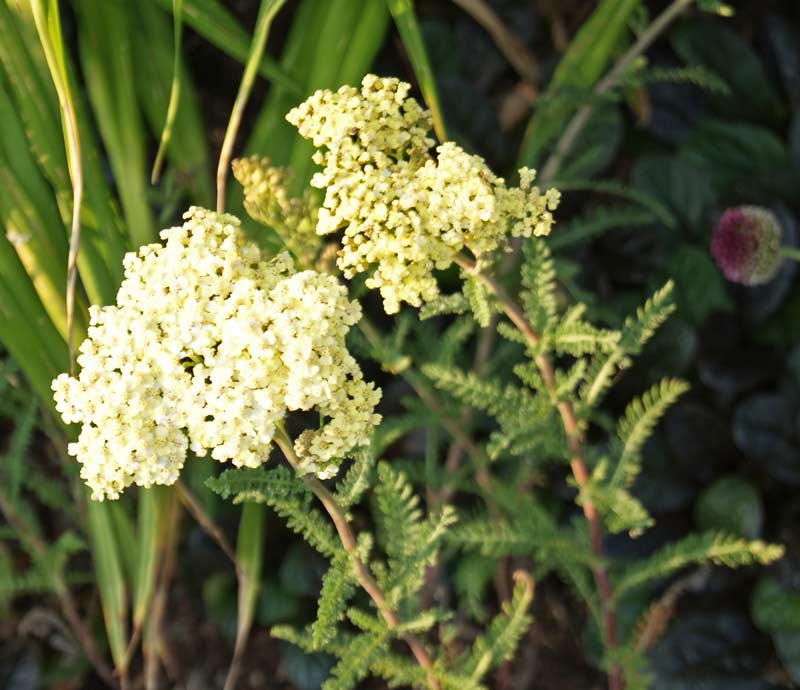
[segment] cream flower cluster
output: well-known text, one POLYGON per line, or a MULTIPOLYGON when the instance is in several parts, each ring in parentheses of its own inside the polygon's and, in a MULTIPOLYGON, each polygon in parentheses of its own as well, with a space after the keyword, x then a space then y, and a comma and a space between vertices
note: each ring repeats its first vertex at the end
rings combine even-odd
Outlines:
POLYGON ((326 478, 335 475, 338 461, 352 449, 368 443, 372 427, 381 419, 373 412, 381 392, 364 380, 358 365, 345 347, 345 334, 362 316, 359 305, 348 300, 346 289, 332 277, 311 271, 295 273, 288 253, 266 261, 256 245, 246 240, 236 218, 193 207, 185 215, 185 224, 161 232, 165 245, 151 244, 125 256, 125 275, 115 306, 91 307, 88 337, 80 347, 78 378, 62 374, 53 383, 56 405, 65 422, 82 424, 79 440, 68 449, 82 464, 81 474, 96 499, 115 498, 129 485, 171 484, 176 481, 188 450, 239 466, 257 467, 267 459, 276 425, 292 410, 317 410, 325 422, 320 428, 303 432, 295 444, 303 472, 326 478))
POLYGON ((395 79, 366 75, 360 90, 346 85, 335 92, 320 90, 286 116, 319 150, 313 159, 324 168, 313 177, 311 185, 327 190, 318 221, 317 233, 323 235, 344 229, 337 265, 347 277, 373 269, 366 286, 380 290, 387 314, 397 312, 402 301, 417 307, 439 295, 433 270, 449 267, 461 250, 468 249, 478 258, 505 245, 509 236, 546 235, 550 230, 559 196, 556 190, 541 191, 532 185, 533 171, 520 170, 521 187, 509 189, 503 179, 494 175, 481 157, 469 154, 452 142, 443 143, 431 156, 430 114, 408 95, 410 85, 395 79))
POLYGON ((253 156, 232 161, 233 174, 243 187, 244 193, 244 206, 249 215, 257 221, 274 229, 279 235, 288 249, 306 264, 311 264, 321 241, 316 233, 318 210, 318 203, 308 188, 300 199, 288 195, 288 169, 272 166, 267 157, 253 156))

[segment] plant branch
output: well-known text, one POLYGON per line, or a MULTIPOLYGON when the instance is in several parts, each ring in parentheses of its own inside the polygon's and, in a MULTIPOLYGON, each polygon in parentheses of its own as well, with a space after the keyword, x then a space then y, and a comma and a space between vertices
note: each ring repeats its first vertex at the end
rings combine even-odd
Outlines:
MULTIPOLYGON (((357 580, 373 601, 390 629, 396 629, 400 622, 396 614, 387 603, 385 595, 366 565, 358 556, 356 539, 345 514, 333 495, 327 489, 322 482, 312 475, 305 475, 301 479, 320 501, 333 522, 343 547, 350 557, 357 580)), ((440 685, 433 672, 433 661, 424 646, 414 634, 406 632, 399 635, 407 644, 419 665, 426 671, 431 689, 440 690, 440 685)), ((300 464, 290 438, 283 427, 278 427, 274 439, 283 452, 288 462, 295 468, 300 464)))
MULTIPOLYGON (((615 65, 607 75, 597 83, 593 91, 594 96, 602 95, 615 87, 633 64, 667 28, 674 20, 692 4, 695 0, 673 0, 670 4, 642 33, 636 41, 615 65)), ((543 168, 540 178, 543 182, 550 182, 558 172, 564 159, 570 152, 587 123, 595 106, 591 103, 597 99, 593 98, 572 117, 543 168)))
POLYGON ((503 22, 488 3, 484 0, 454 0, 452 1, 466 12, 489 33, 498 48, 515 71, 525 80, 534 84, 539 80, 539 66, 535 57, 527 47, 503 22))
MULTIPOLYGON (((583 511, 589 527, 590 545, 596 560, 592 570, 600 602, 603 635, 607 649, 612 652, 617 646, 617 628, 611 583, 604 564, 603 531, 601 520, 596 507, 585 491, 590 479, 583 453, 581 429, 572 405, 567 401, 560 401, 557 406, 564 430, 570 455, 570 467, 578 487, 583 511)), ((502 287, 494 278, 477 271, 473 261, 460 255, 456 260, 457 264, 483 282, 498 301, 504 313, 519 331, 534 351, 538 349, 540 337, 528 322, 519 306, 511 299, 502 287)), ((555 374, 552 363, 546 354, 540 353, 533 357, 549 394, 556 390, 555 374)), ((610 690, 620 690, 624 687, 621 672, 618 666, 613 665, 609 673, 610 690)))
POLYGON ((219 547, 238 570, 236 556, 232 547, 222 530, 205 511, 202 506, 183 482, 179 479, 176 484, 180 500, 184 505, 189 513, 200 526, 219 547))

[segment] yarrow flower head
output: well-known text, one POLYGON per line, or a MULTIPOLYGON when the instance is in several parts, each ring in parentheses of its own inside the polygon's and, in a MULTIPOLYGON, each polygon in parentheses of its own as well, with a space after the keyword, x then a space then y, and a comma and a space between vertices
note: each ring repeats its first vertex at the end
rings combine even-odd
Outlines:
POLYGON ((300 199, 289 195, 289 171, 285 168, 272 166, 268 158, 255 156, 233 160, 232 167, 234 175, 243 187, 244 193, 244 206, 249 215, 259 222, 275 230, 289 250, 306 264, 310 264, 321 242, 316 233, 317 218, 319 209, 317 201, 308 188, 300 199))
POLYGON ((711 250, 713 257, 727 279, 734 282, 749 286, 764 284, 776 276, 781 264, 781 226, 775 214, 767 209, 754 206, 742 206, 726 210, 717 224, 712 237, 711 250))
POLYGON ((91 307, 88 337, 80 347, 78 377, 61 374, 53 383, 56 405, 65 422, 82 424, 79 440, 68 448, 82 465, 81 475, 96 499, 117 498, 126 486, 175 483, 188 450, 239 466, 256 467, 267 459, 276 427, 289 411, 316 409, 326 422, 320 428, 303 432, 294 443, 303 472, 326 478, 336 474, 338 462, 356 447, 366 445, 379 416, 373 413, 381 392, 364 380, 358 364, 345 348, 345 333, 361 318, 360 305, 349 300, 345 288, 332 277, 311 271, 295 272, 288 253, 267 261, 255 244, 246 240, 235 217, 192 207, 185 215, 185 224, 161 232, 165 245, 151 244, 125 256, 125 276, 114 306, 91 307))
POLYGON ((372 270, 366 286, 380 290, 387 313, 398 312, 401 301, 418 306, 439 296, 433 270, 448 268, 462 250, 467 249, 478 258, 506 245, 508 236, 546 235, 550 230, 559 195, 554 189, 543 193, 532 185, 534 173, 526 169, 520 170, 521 186, 509 189, 503 179, 493 174, 481 157, 469 154, 452 142, 443 143, 432 156, 431 115, 408 95, 410 85, 395 79, 366 75, 360 90, 346 85, 335 92, 320 90, 286 116, 318 149, 313 159, 324 168, 312 177, 311 186, 327 189, 316 230, 321 235, 345 230, 337 263, 347 278, 372 270))

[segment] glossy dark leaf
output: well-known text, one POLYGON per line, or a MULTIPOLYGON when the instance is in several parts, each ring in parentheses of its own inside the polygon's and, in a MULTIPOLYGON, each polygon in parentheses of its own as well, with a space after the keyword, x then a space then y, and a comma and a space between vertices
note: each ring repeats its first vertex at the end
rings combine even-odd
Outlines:
POLYGON ((676 405, 666 416, 664 425, 673 461, 688 475, 703 483, 708 483, 736 459, 736 449, 732 442, 724 419, 711 409, 689 400, 676 405))
POLYGON ((750 460, 761 465, 777 480, 800 486, 800 446, 797 439, 795 424, 796 409, 793 401, 787 397, 777 394, 757 394, 746 399, 736 407, 733 422, 733 433, 737 445, 750 460))
POLYGON ((764 518, 763 509, 758 491, 753 485, 736 476, 728 476, 717 480, 700 494, 695 507, 695 521, 698 528, 704 530, 717 530, 751 539, 757 539, 761 534, 764 518))
POLYGON ((654 646, 650 655, 651 667, 654 677, 653 690, 771 690, 776 687, 766 680, 763 672, 768 653, 768 647, 744 614, 733 610, 717 611, 695 611, 685 614, 674 621, 663 639, 654 646))
POLYGON ((732 122, 710 118, 696 128, 681 147, 681 154, 705 172, 718 191, 738 196, 743 200, 753 201, 765 195, 777 195, 789 201, 795 197, 800 175, 782 141, 770 130, 743 122, 732 122))
POLYGON ((727 117, 735 118, 739 117, 753 121, 768 124, 780 123, 785 114, 785 110, 758 57, 746 42, 733 30, 718 20, 705 18, 683 23, 672 35, 673 47, 687 64, 706 66, 723 79, 729 86, 732 92, 728 95, 716 95, 713 101, 718 112, 727 117))
POLYGON ((281 656, 280 669, 298 690, 318 690, 327 678, 335 662, 334 658, 326 654, 309 654, 289 643, 281 642, 281 656))
POLYGON ((708 216, 716 201, 716 194, 704 171, 683 158, 664 155, 648 155, 637 159, 630 177, 634 186, 658 199, 668 207, 680 221, 682 228, 698 238, 707 238, 709 233, 708 216))
POLYGON ((605 169, 616 155, 624 133, 624 123, 619 107, 615 104, 609 104, 595 109, 589 121, 573 147, 570 155, 563 165, 558 179, 567 180, 590 178, 605 169))
POLYGON ((724 280, 712 260, 707 250, 692 246, 682 246, 669 258, 667 269, 670 277, 675 281, 679 313, 696 325, 700 325, 712 312, 732 309, 732 303, 727 293, 724 280))

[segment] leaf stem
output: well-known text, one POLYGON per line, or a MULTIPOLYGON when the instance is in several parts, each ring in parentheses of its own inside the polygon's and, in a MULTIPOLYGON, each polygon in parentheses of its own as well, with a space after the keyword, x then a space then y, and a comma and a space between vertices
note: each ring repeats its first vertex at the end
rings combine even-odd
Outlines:
MULTIPOLYGON (((590 545, 596 561, 592 569, 600 604, 601 619, 604 641, 609 652, 613 652, 618 646, 616 616, 613 602, 614 597, 609 576, 604 564, 603 527, 596 507, 587 494, 589 476, 583 452, 581 428, 573 407, 568 401, 561 401, 556 405, 562 422, 570 455, 570 468, 578 487, 583 511, 589 527, 590 545)), ((504 313, 519 331, 534 351, 538 350, 540 337, 528 322, 519 306, 513 301, 498 282, 492 277, 477 271, 474 261, 464 256, 459 256, 455 259, 457 264, 483 282, 498 301, 504 313)), ((552 363, 546 354, 541 353, 533 357, 548 392, 553 393, 556 388, 555 375, 552 363)), ((614 663, 609 670, 609 686, 611 690, 622 690, 624 686, 621 669, 614 663)))
POLYGON ((780 250, 780 255, 788 259, 800 262, 800 249, 795 247, 782 246, 780 250))
MULTIPOLYGON (((400 622, 396 614, 388 604, 384 593, 364 562, 358 556, 356 539, 345 514, 334 497, 321 481, 312 475, 303 475, 302 480, 322 504, 332 521, 343 547, 350 557, 357 580, 373 601, 390 629, 395 630, 400 622)), ((409 647, 417 662, 426 671, 431 690, 440 690, 440 685, 434 674, 432 658, 416 636, 407 631, 399 635, 409 647)), ((296 469, 300 462, 294 450, 293 444, 284 427, 278 426, 274 438, 289 463, 296 469)))
MULTIPOLYGON (((636 41, 614 66, 608 74, 598 82, 593 91, 593 96, 599 96, 614 88, 632 65, 650 46, 657 38, 676 18, 692 4, 695 0, 673 0, 670 4, 642 33, 636 41)), ((593 111, 596 100, 594 97, 572 117, 543 168, 540 177, 542 182, 550 182, 559 171, 565 157, 569 154, 587 123, 593 111)))

